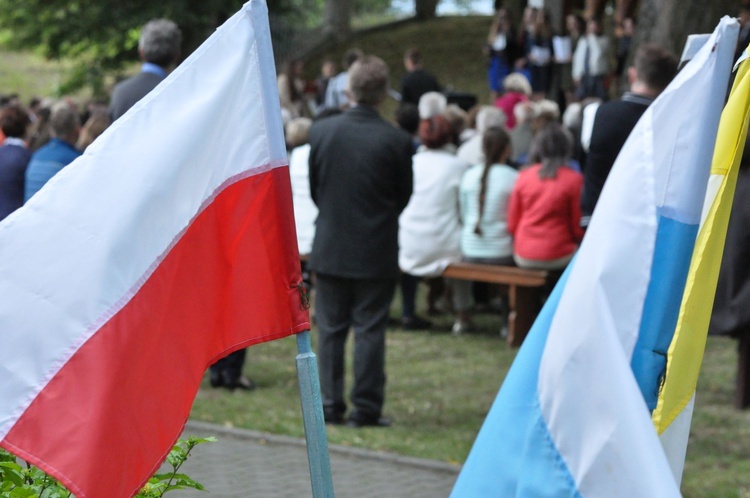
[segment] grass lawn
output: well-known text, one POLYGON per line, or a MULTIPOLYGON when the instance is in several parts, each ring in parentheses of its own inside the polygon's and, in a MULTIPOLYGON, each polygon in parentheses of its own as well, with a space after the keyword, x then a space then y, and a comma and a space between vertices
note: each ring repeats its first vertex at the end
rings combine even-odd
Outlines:
POLYGON ((53 95, 57 87, 62 81, 66 66, 64 63, 47 61, 41 57, 28 52, 15 52, 0 50, 0 93, 17 93, 21 96, 23 103, 27 104, 32 96, 48 97, 53 95))
MULTIPOLYGON (((331 442, 459 463, 464 460, 480 425, 515 354, 507 348, 495 331, 456 337, 444 330, 432 332, 407 332, 391 329, 387 338, 387 389, 385 413, 395 421, 393 427, 387 430, 367 429, 354 431, 343 427, 328 426, 328 435, 331 442)), ((212 422, 296 436, 304 436, 301 416, 295 365, 296 340, 290 338, 255 346, 249 350, 246 372, 260 385, 256 392, 246 393, 210 389, 206 379, 193 408, 193 417, 212 422)), ((499 325, 501 317, 488 315, 484 323, 499 325)), ((451 323, 448 317, 437 319, 445 330, 451 323)), ((351 387, 351 364, 348 363, 348 382, 351 387)), ((313 331, 313 343, 317 337, 313 331)))
MULTIPOLYGON (((478 320, 483 330, 455 338, 448 331, 451 321, 449 317, 437 317, 438 328, 434 331, 407 332, 396 329, 389 329, 387 343, 387 367, 388 379, 385 413, 395 421, 392 428, 354 430, 343 427, 327 426, 330 443, 347 445, 457 463, 464 461, 488 410, 516 353, 508 348, 496 333, 501 317, 483 313, 478 320)), ((735 342, 724 338, 710 338, 697 393, 697 405, 693 423, 682 489, 685 497, 750 497, 750 411, 736 411, 732 405, 736 361, 735 342)), ((292 338, 250 347, 246 372, 260 385, 256 391, 249 393, 210 389, 206 378, 193 408, 192 418, 220 424, 300 437, 304 435, 295 369, 296 341, 292 338)), ((351 386, 351 372, 346 386, 351 386)))

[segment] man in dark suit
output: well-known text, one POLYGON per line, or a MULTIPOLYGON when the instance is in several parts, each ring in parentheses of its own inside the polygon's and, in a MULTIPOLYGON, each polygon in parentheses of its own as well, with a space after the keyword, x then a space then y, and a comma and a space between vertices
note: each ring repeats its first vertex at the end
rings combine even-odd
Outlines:
POLYGON ((419 105, 419 100, 423 94, 430 92, 442 92, 441 87, 434 75, 430 73, 423 68, 422 56, 419 50, 414 47, 406 51, 404 58, 404 63, 407 73, 402 77, 401 96, 402 103, 410 103, 415 105, 419 105))
POLYGON ((139 40, 139 54, 143 63, 140 73, 117 84, 113 91, 110 106, 110 114, 113 121, 121 116, 162 81, 166 76, 168 71, 176 64, 180 54, 180 47, 182 40, 181 32, 175 23, 166 19, 156 19, 149 22, 143 26, 139 40))
POLYGON ((398 259, 398 217, 408 202, 412 191, 412 141, 407 133, 392 126, 379 116, 377 108, 386 98, 388 85, 388 69, 382 59, 367 55, 353 64, 349 71, 348 92, 352 107, 342 114, 317 121, 309 130, 310 154, 309 160, 311 195, 319 210, 309 266, 316 274, 316 318, 319 330, 319 358, 321 387, 326 423, 340 424, 345 421, 346 403, 344 399, 344 348, 350 326, 354 329, 354 383, 350 397, 353 408, 346 422, 351 427, 388 426, 391 422, 382 416, 385 384, 385 335, 391 301, 399 274, 398 259))
POLYGON ((605 103, 599 106, 594 117, 589 149, 584 172, 584 185, 581 200, 582 215, 581 225, 586 228, 612 166, 627 138, 646 109, 666 87, 677 72, 677 60, 670 52, 654 44, 645 44, 639 48, 636 54, 634 66, 627 69, 630 83, 630 91, 625 93, 620 100, 605 103))

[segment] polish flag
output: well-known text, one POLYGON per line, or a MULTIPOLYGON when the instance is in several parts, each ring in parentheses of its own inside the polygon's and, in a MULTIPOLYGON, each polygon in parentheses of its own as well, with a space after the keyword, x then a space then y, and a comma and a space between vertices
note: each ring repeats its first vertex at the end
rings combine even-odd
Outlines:
POLYGON ((51 180, 29 203, 0 223, 0 445, 58 478, 78 497, 125 497, 134 495, 158 467, 182 432, 206 367, 234 350, 310 329, 298 287, 301 281, 290 189, 266 6, 263 0, 251 0, 163 82, 107 130, 83 155, 51 180))

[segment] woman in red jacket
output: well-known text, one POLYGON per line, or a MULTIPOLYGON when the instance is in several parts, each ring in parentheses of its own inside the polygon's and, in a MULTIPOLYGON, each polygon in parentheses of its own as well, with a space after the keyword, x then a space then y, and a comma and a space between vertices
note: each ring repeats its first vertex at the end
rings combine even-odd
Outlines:
POLYGON ((572 150, 572 139, 558 123, 550 123, 539 133, 537 146, 542 158, 541 163, 533 165, 521 171, 510 198, 508 217, 508 230, 514 238, 514 260, 519 267, 548 270, 563 270, 575 253, 584 233, 580 226, 580 198, 583 181, 582 175, 566 166, 572 150))

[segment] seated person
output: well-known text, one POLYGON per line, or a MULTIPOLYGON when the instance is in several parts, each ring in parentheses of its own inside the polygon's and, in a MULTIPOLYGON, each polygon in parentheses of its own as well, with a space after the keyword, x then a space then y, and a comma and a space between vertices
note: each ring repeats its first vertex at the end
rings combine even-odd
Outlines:
POLYGON ((512 73, 504 79, 503 84, 505 91, 502 95, 495 100, 494 105, 503 111, 506 117, 506 121, 505 125, 508 130, 512 130, 516 125, 516 119, 514 111, 517 104, 528 101, 532 93, 531 86, 526 77, 519 73, 512 73))
MULTIPOLYGON (((500 265, 514 265, 512 239, 507 229, 507 213, 510 196, 519 173, 507 163, 511 151, 509 134, 501 127, 491 127, 484 132, 482 144, 485 160, 484 164, 477 164, 468 169, 462 178, 459 195, 462 226, 461 237, 461 250, 464 261, 476 263, 500 265)), ((452 283, 454 307, 458 316, 453 326, 453 334, 459 334, 472 328, 470 310, 473 305, 472 298, 472 282, 457 279, 452 283)))
POLYGON ((431 324, 415 315, 415 301, 418 284, 423 277, 440 276, 447 265, 460 259, 460 225, 458 209, 458 191, 462 176, 468 165, 456 157, 451 142, 453 131, 447 120, 442 116, 435 116, 420 123, 419 134, 422 145, 413 158, 413 193, 408 204, 399 218, 399 265, 403 273, 401 282, 403 306, 402 326, 407 329, 426 328, 431 324))
POLYGON ((545 270, 563 270, 573 257, 583 236, 583 231, 580 226, 580 199, 583 176, 567 166, 572 148, 572 141, 568 132, 556 123, 548 123, 536 138, 536 147, 541 157, 541 162, 530 166, 521 171, 511 195, 508 213, 508 230, 514 237, 513 250, 514 260, 518 267, 545 270))
POLYGON ((299 254, 304 255, 310 255, 315 229, 315 222, 318 212, 317 206, 311 200, 309 177, 309 162, 310 146, 308 142, 308 131, 313 122, 308 118, 294 118, 286 126, 286 142, 290 149, 289 158, 289 169, 291 184, 299 254))

